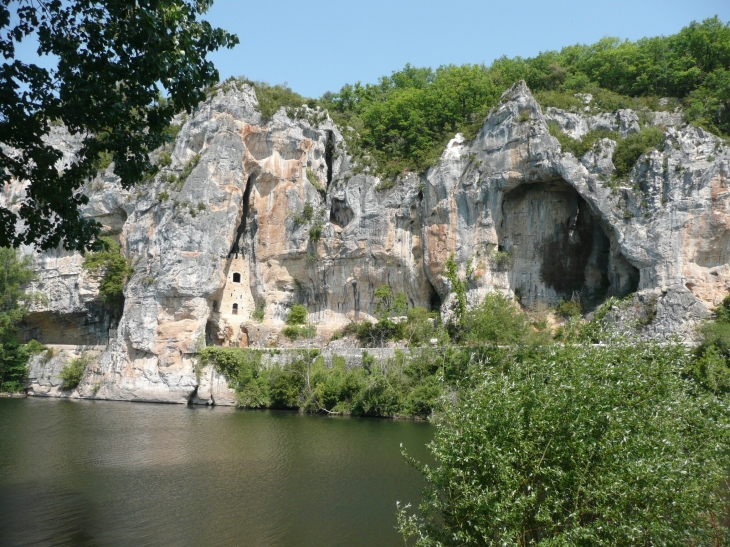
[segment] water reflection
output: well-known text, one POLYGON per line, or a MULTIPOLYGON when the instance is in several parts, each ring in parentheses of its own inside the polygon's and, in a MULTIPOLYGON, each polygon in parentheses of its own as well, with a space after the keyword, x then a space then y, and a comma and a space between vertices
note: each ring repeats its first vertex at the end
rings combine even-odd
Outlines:
POLYGON ((398 545, 394 512, 396 500, 416 502, 422 485, 420 477, 400 457, 398 446, 403 442, 416 457, 425 458, 425 446, 434 429, 423 423, 313 417, 283 412, 257 412, 128 403, 1 399, 0 408, 0 545, 116 546, 120 545, 321 546, 398 545))

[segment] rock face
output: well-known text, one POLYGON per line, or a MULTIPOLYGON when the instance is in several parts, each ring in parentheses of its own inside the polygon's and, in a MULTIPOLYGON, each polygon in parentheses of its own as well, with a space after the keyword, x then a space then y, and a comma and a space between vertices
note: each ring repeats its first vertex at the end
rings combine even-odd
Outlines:
MULTIPOLYGON (((730 288, 730 195, 728 188, 730 153, 720 140, 698 128, 682 124, 680 116, 661 112, 653 121, 665 129, 664 149, 643 155, 626 181, 612 181, 614 140, 604 139, 581 159, 563 151, 548 129, 549 120, 577 139, 596 127, 628 134, 639 130, 638 116, 631 111, 587 117, 550 108, 543 112, 522 81, 506 92, 471 143, 458 134, 446 147, 438 164, 422 176, 408 175, 384 191, 379 178, 353 171, 341 132, 325 114, 302 107, 290 118, 283 108, 269 120, 261 119, 254 90, 247 85, 224 87, 184 122, 170 153, 171 162, 151 181, 131 191, 122 191, 110 171, 89 184, 88 214, 102 222, 106 234, 119 239, 135 270, 125 289, 125 304, 121 317, 106 310, 98 300, 98 279, 81 268, 81 256, 62 252, 33 255, 39 278, 32 289, 48 296, 33 305, 25 332, 45 343, 105 346, 89 366, 75 396, 151 401, 232 403, 224 378, 196 363, 195 354, 204 344, 242 347, 275 345, 289 307, 300 302, 309 308, 309 320, 323 335, 351 321, 372 318, 374 292, 381 284, 406 294, 409 305, 448 310, 450 286, 441 272, 452 253, 463 275, 469 263, 476 271, 469 284, 469 302, 476 303, 488 290, 501 290, 517 297, 523 306, 552 305, 577 293, 588 303, 633 293, 634 307, 651 307, 651 320, 643 322, 642 335, 662 338, 672 334, 690 337, 695 323, 725 296, 730 288)), ((61 393, 47 379, 58 373, 35 363, 32 391, 51 395, 61 393)), ((10 186, 0 199, 9 204, 22 191, 10 186)))

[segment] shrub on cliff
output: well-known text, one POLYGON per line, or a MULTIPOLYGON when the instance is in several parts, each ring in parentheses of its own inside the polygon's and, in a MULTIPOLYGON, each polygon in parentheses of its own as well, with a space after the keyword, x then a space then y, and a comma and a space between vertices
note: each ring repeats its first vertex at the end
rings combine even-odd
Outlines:
POLYGON ((616 169, 615 175, 619 177, 627 176, 631 172, 640 156, 654 149, 658 149, 661 145, 664 138, 664 134, 662 130, 656 127, 645 127, 638 133, 634 133, 629 135, 625 138, 618 141, 613 154, 613 162, 616 169))
POLYGON ((467 311, 464 316, 463 325, 464 331, 462 339, 472 344, 492 343, 500 345, 524 343, 532 332, 524 314, 511 299, 498 292, 490 292, 485 297, 481 304, 467 311))
POLYGON ((99 289, 99 293, 105 305, 111 309, 120 311, 124 303, 124 287, 129 276, 134 272, 128 260, 121 253, 120 245, 109 237, 101 237, 102 250, 85 254, 83 268, 90 272, 102 274, 99 289))
POLYGON ((64 366, 59 375, 63 382, 62 386, 64 390, 71 390, 77 388, 83 378, 86 367, 90 362, 93 357, 89 354, 84 354, 78 358, 74 358, 71 362, 64 366))
POLYGON ((292 306, 288 314, 286 322, 287 324, 292 326, 297 325, 304 325, 307 319, 308 313, 307 308, 302 305, 299 304, 292 306))
POLYGON ((410 537, 419 546, 494 545, 724 545, 727 538, 721 487, 729 465, 727 450, 729 419, 727 405, 682 375, 687 365, 687 351, 680 345, 618 344, 607 347, 559 346, 495 363, 489 359, 474 363, 469 385, 436 421, 437 431, 431 447, 436 465, 417 465, 427 482, 419 515, 410 515, 402 508, 399 514, 399 528, 407 543, 410 537))

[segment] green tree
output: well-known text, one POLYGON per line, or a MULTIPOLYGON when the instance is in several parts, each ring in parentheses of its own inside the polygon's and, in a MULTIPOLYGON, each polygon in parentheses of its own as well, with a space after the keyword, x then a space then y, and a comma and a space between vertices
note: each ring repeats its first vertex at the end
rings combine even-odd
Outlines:
POLYGON ((394 176, 405 170, 424 170, 437 161, 447 140, 462 131, 468 138, 474 135, 489 109, 495 106, 501 94, 520 79, 524 80, 542 101, 549 98, 548 105, 563 108, 570 105, 577 109, 585 106, 573 94, 580 92, 593 94, 592 107, 611 112, 621 108, 674 108, 680 101, 661 106, 658 97, 673 97, 683 102, 687 119, 714 132, 726 135, 730 133, 730 25, 714 17, 700 22, 693 22, 675 35, 640 39, 634 42, 607 37, 591 45, 573 45, 558 51, 543 52, 533 58, 499 58, 490 65, 441 66, 436 70, 406 66, 373 84, 346 85, 337 93, 327 93, 319 101, 338 122, 355 130, 358 138, 348 137, 354 156, 386 176, 394 176), (357 150, 361 145, 368 153, 357 150))
POLYGON ((689 357, 682 345, 623 344, 600 348, 589 346, 555 346, 490 366, 486 360, 474 367, 470 385, 436 422, 437 430, 431 449, 437 465, 419 466, 427 483, 419 517, 400 509, 399 522, 401 532, 420 546, 509 545, 611 545, 725 545, 727 530, 720 524, 724 508, 720 486, 728 470, 727 448, 729 419, 727 405, 682 375, 689 357))
POLYGON ((293 326, 300 325, 304 325, 306 322, 308 314, 306 307, 300 304, 292 306, 287 317, 286 324, 293 326))
POLYGON ((405 294, 400 292, 393 294, 389 285, 382 285, 376 289, 374 293, 375 307, 375 312, 381 320, 386 319, 393 316, 406 314, 407 309, 407 303, 405 294))
POLYGON ((82 216, 78 208, 89 200, 80 190, 84 181, 95 174, 101 157, 110 155, 123 186, 128 188, 155 170, 148 155, 171 138, 167 128, 176 110, 191 111, 205 96, 204 87, 218 82, 218 72, 206 57, 209 52, 238 43, 237 37, 197 19, 211 6, 211 0, 115 0, 97 1, 25 0, 0 2, 0 51, 6 61, 0 66, 0 142, 4 144, 0 157, 0 182, 7 183, 14 179, 28 181, 26 196, 17 212, 0 207, 0 246, 14 246, 33 243, 43 250, 62 245, 68 249, 84 250, 93 245, 101 225, 82 216), (62 154, 45 139, 55 121, 60 121, 71 134, 83 136, 74 161, 64 169, 56 169, 62 154), (38 41, 38 54, 58 60, 52 71, 16 58, 16 43, 36 37, 38 41), (161 86, 169 95, 169 100, 161 100, 161 86))
POLYGON ((530 333, 530 327, 525 316, 515 303, 501 293, 495 292, 490 292, 485 297, 481 304, 467 311, 462 322, 464 330, 464 339, 473 344, 493 343, 502 345, 507 344, 518 344, 525 341, 530 333))
POLYGON ((29 265, 30 260, 27 256, 20 259, 14 249, 0 248, 0 391, 17 391, 21 389, 23 381, 26 375, 26 367, 29 354, 27 348, 19 342, 17 335, 17 325, 22 319, 26 311, 23 301, 29 299, 22 287, 33 279, 34 274, 29 265))

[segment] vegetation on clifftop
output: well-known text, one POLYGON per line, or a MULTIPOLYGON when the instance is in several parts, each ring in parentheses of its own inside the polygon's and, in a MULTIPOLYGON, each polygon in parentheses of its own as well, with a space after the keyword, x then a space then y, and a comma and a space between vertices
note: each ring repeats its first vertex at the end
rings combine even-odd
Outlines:
POLYGON ((730 136, 730 27, 715 17, 699 23, 693 22, 675 35, 647 38, 636 41, 622 41, 616 38, 605 38, 594 44, 568 46, 559 51, 544 52, 533 58, 500 58, 489 65, 443 66, 435 70, 409 66, 383 78, 376 84, 345 85, 339 92, 325 94, 319 101, 341 125, 352 127, 358 134, 357 141, 376 163, 376 170, 387 175, 397 174, 404 170, 423 170, 437 161, 446 141, 458 131, 472 137, 490 108, 496 105, 501 94, 518 80, 524 80, 542 104, 567 109, 584 109, 585 105, 575 93, 593 94, 592 108, 609 112, 624 108, 657 110, 673 108, 681 101, 687 120, 718 134, 730 136), (661 105, 659 97, 677 98, 661 105))
POLYGON ((435 69, 406 66, 373 84, 346 84, 337 93, 327 92, 318 100, 306 99, 285 86, 250 82, 256 89, 262 114, 268 118, 283 105, 293 112, 304 104, 325 109, 340 126, 359 167, 391 178, 407 170, 423 171, 437 161, 447 141, 459 132, 473 138, 490 109, 496 106, 502 93, 520 79, 525 81, 543 107, 551 106, 574 111, 585 111, 586 105, 580 94, 590 93, 593 98, 588 108, 593 112, 613 112, 624 107, 639 110, 671 110, 681 105, 687 120, 719 135, 730 136, 730 25, 714 17, 699 23, 693 22, 676 34, 629 41, 606 37, 594 44, 569 46, 557 51, 548 51, 531 58, 499 58, 490 65, 446 65, 435 69))

